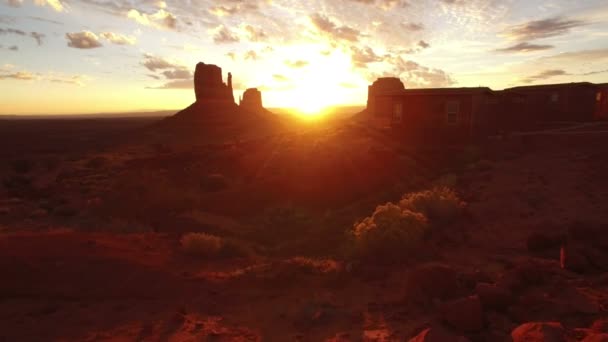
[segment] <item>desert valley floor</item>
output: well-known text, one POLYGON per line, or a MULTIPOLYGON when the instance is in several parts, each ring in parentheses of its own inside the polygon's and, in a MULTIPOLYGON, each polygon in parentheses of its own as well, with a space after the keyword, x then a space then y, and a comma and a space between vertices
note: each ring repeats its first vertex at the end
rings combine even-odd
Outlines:
POLYGON ((406 147, 377 132, 356 123, 309 126, 242 139, 232 136, 222 141, 196 137, 189 143, 174 144, 140 135, 154 119, 126 119, 34 121, 7 121, 0 125, 0 178, 3 182, 0 191, 0 341, 408 341, 422 332, 417 341, 512 341, 516 327, 529 323, 537 339, 525 341, 608 341, 608 223, 608 127, 595 125, 490 141, 481 148, 452 151, 431 151, 406 147), (466 204, 467 215, 427 237, 417 252, 400 264, 360 263, 346 258, 347 232, 360 220, 372 214, 378 205, 397 200, 405 193, 424 190, 437 185, 452 186, 466 204), (179 239, 187 232, 206 232, 231 242, 225 253, 204 258, 184 253, 179 239))

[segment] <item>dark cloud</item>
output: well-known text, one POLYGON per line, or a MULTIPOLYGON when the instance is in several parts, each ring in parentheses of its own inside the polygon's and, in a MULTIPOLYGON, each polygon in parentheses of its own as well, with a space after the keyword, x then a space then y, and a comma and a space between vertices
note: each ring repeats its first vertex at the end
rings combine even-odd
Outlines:
POLYGON ((504 32, 507 37, 516 40, 525 41, 562 35, 569 33, 574 28, 586 25, 588 24, 586 22, 579 20, 571 20, 560 17, 551 18, 542 20, 536 20, 510 27, 504 32))
POLYGON ((0 28, 0 35, 9 34, 17 35, 27 37, 33 38, 39 46, 43 44, 43 39, 45 36, 44 34, 37 32, 26 32, 18 29, 6 28, 0 28))
POLYGON ((192 74, 189 70, 183 69, 176 69, 172 70, 167 70, 162 72, 166 79, 175 80, 187 80, 192 79, 192 74))
POLYGON ((240 41, 239 37, 233 32, 229 29, 223 25, 220 25, 216 30, 215 34, 213 35, 213 39, 216 44, 225 44, 236 43, 240 41))
POLYGON ((556 69, 554 70, 546 70, 534 75, 528 77, 522 80, 522 82, 527 83, 532 83, 536 81, 546 80, 554 77, 561 76, 570 75, 565 71, 560 69, 556 69))
POLYGON ((150 54, 144 54, 144 60, 142 63, 142 65, 152 72, 159 70, 172 69, 181 68, 181 66, 172 63, 160 57, 155 56, 150 54))
POLYGON ((447 73, 440 69, 427 67, 413 61, 404 59, 400 56, 389 56, 385 59, 392 67, 392 74, 398 76, 405 81, 407 87, 417 88, 436 87, 446 87, 454 85, 457 82, 447 73))
POLYGON ((511 53, 516 53, 521 52, 525 53, 529 52, 549 50, 555 47, 552 45, 532 44, 527 42, 523 42, 505 48, 497 49, 496 52, 511 53))
POLYGON ((338 40, 344 40, 352 42, 357 42, 361 36, 361 32, 354 28, 347 26, 340 26, 335 23, 325 16, 321 14, 316 13, 309 17, 314 27, 318 30, 328 35, 332 38, 338 40))
POLYGON ((99 41, 99 37, 95 34, 89 31, 81 31, 83 32, 68 33, 67 32, 65 36, 68 41, 68 46, 73 48, 84 49, 89 49, 98 48, 103 46, 99 41))

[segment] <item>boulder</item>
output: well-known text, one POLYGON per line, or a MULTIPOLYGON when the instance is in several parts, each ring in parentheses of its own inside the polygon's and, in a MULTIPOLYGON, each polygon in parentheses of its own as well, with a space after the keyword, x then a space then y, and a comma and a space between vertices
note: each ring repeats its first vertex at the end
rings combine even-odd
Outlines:
POLYGON ((484 324, 483 313, 481 302, 478 296, 472 296, 464 298, 458 299, 444 304, 441 309, 441 313, 444 320, 452 327, 461 332, 474 332, 482 330, 484 324))
POLYGON ((561 323, 557 322, 529 322, 521 325, 512 331, 511 336, 514 342, 560 342, 565 341, 565 330, 561 323))
POLYGON ((475 290, 480 299, 484 309, 487 310, 495 310, 500 311, 505 309, 514 302, 514 297, 508 289, 491 284, 485 283, 480 283, 476 286, 475 290))
POLYGON ((440 327, 435 327, 426 329, 416 336, 410 339, 409 342, 467 342, 470 340, 465 337, 457 335, 447 330, 440 327))
POLYGON ((590 329, 594 332, 597 333, 608 333, 608 319, 604 318, 603 319, 599 319, 595 321, 594 322, 592 325, 590 329))

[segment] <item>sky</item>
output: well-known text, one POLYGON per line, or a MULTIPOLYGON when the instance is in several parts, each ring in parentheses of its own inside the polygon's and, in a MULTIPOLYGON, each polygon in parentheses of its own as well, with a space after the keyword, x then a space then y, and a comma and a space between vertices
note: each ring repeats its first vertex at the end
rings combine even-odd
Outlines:
POLYGON ((0 0, 0 114, 72 114, 183 109, 195 100, 192 82, 195 64, 200 61, 222 67, 225 80, 229 71, 233 74, 236 99, 248 88, 256 87, 262 91, 265 107, 294 107, 366 104, 367 86, 380 76, 399 76, 407 88, 487 86, 497 90, 522 85, 587 81, 599 83, 608 82, 608 1, 602 0, 192 0, 0 0))

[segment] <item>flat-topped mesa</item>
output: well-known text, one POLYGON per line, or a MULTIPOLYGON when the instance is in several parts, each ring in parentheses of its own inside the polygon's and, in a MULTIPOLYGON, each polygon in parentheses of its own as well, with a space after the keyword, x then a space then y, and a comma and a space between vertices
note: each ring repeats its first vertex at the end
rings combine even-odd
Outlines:
POLYGON ((235 104, 232 86, 232 77, 231 73, 228 73, 228 84, 224 83, 222 77, 222 69, 216 65, 206 64, 201 62, 196 65, 194 77, 194 84, 196 99, 197 103, 226 103, 235 104))
POLYGON ((245 91, 241 100, 240 101, 239 106, 243 109, 254 112, 259 112, 264 110, 262 100, 262 93, 256 88, 250 88, 245 91))
POLYGON ((384 77, 382 78, 378 78, 373 84, 368 87, 368 93, 367 110, 371 115, 375 114, 379 104, 377 102, 376 96, 383 95, 398 93, 404 91, 405 89, 404 85, 399 78, 393 77, 384 77))

